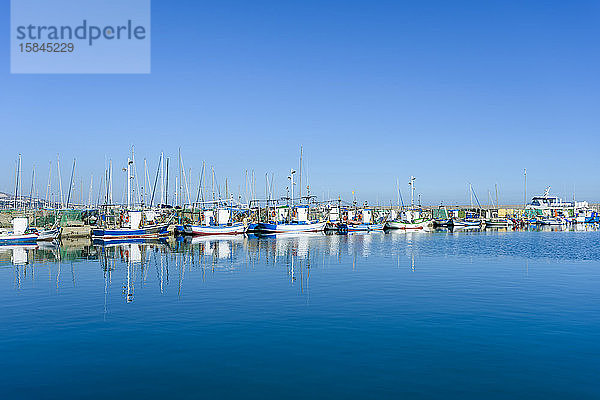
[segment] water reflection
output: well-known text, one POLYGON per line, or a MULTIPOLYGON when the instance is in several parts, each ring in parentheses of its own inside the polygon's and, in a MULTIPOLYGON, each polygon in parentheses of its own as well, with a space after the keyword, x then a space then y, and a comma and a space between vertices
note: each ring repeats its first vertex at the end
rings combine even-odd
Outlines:
POLYGON ((222 274, 233 274, 267 268, 286 275, 292 287, 297 287, 300 293, 307 293, 312 270, 337 267, 356 272, 366 265, 394 266, 418 273, 421 261, 430 257, 467 257, 508 255, 522 257, 526 260, 533 258, 600 259, 600 252, 597 248, 598 227, 594 225, 577 225, 572 227, 557 226, 531 227, 518 231, 507 228, 487 229, 483 231, 437 229, 432 232, 404 231, 357 233, 346 235, 332 235, 320 233, 261 236, 222 236, 187 238, 171 238, 154 241, 143 240, 126 243, 91 243, 87 241, 63 241, 62 243, 12 246, 0 246, 0 266, 14 268, 15 288, 20 289, 41 279, 40 271, 46 268, 49 282, 57 293, 65 285, 77 286, 76 266, 80 263, 99 265, 104 281, 105 313, 109 312, 107 300, 114 284, 118 286, 125 303, 134 303, 138 292, 146 287, 160 295, 176 292, 178 299, 185 294, 186 279, 200 279, 203 283, 222 274), (566 234, 537 234, 533 232, 555 232, 557 230, 566 234))

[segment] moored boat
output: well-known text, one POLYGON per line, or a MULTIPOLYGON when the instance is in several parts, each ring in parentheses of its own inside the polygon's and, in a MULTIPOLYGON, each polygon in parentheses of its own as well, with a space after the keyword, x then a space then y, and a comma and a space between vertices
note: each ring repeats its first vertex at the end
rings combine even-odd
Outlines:
POLYGON ((190 225, 189 227, 192 235, 229 235, 242 234, 246 232, 247 226, 240 222, 236 222, 238 223, 233 223, 221 225, 190 225))
POLYGON ((538 220, 538 224, 548 226, 556 226, 565 225, 569 222, 565 219, 560 217, 546 217, 538 220))
POLYGON ((507 227, 514 226, 515 222, 511 219, 507 218, 489 218, 485 220, 485 226, 488 227, 507 227))
POLYGON ((312 221, 300 221, 296 222, 289 222, 291 223, 283 222, 262 222, 257 224, 255 231, 261 233, 291 233, 298 232, 296 233, 305 232, 319 232, 324 231, 326 222, 312 221))
POLYGON ((38 241, 52 241, 58 239, 60 236, 62 229, 59 225, 55 227, 50 229, 45 229, 38 231, 38 241))
POLYGON ((37 242, 39 235, 36 231, 30 231, 28 228, 28 219, 24 217, 17 217, 12 220, 13 227, 12 231, 6 230, 0 232, 0 245, 25 244, 33 244, 37 242))
POLYGON ((201 215, 201 224, 187 224, 183 226, 183 230, 186 234, 197 235, 229 235, 242 234, 246 232, 248 228, 248 225, 242 222, 232 222, 232 212, 231 208, 218 208, 203 211, 201 215))
POLYGON ((384 224, 372 223, 360 223, 356 224, 348 223, 347 226, 347 232, 362 232, 379 231, 384 229, 384 224))
POLYGON ((168 229, 169 223, 152 223, 151 221, 147 224, 143 226, 141 225, 142 211, 129 211, 125 219, 125 223, 120 227, 99 227, 92 230, 92 239, 111 240, 134 239, 155 238, 169 235, 168 229))
POLYGON ((433 221, 428 219, 421 218, 411 221, 389 221, 385 223, 385 229, 393 229, 414 230, 419 230, 428 229, 433 227, 433 221))
POLYGON ((433 228, 434 224, 433 219, 424 217, 421 209, 415 208, 402 211, 397 215, 395 213, 391 216, 397 218, 390 220, 385 223, 385 229, 421 230, 433 228))
POLYGON ((482 226, 482 222, 483 223, 481 219, 473 218, 464 218, 460 219, 450 218, 449 223, 448 221, 449 226, 454 227, 478 227, 482 226))

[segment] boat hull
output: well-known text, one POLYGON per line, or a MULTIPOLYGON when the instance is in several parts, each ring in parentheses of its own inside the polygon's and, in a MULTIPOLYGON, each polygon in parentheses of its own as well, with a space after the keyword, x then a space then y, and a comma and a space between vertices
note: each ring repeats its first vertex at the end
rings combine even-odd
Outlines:
POLYGON ((416 223, 411 222, 399 221, 390 221, 386 222, 385 227, 387 229, 391 229, 414 230, 421 230, 429 228, 433 226, 433 221, 429 220, 416 223))
POLYGON ((263 223, 258 223, 255 231, 262 233, 284 233, 319 232, 324 231, 326 222, 311 222, 309 223, 290 223, 292 224, 285 223, 281 224, 263 223))
POLYGON ((509 227, 514 225, 514 222, 511 220, 506 219, 506 220, 501 219, 499 220, 486 220, 485 222, 485 226, 488 227, 509 227))
POLYGON ((347 231, 350 232, 367 232, 372 231, 383 230, 385 225, 381 224, 347 224, 347 231))
POLYGON ((450 220, 449 225, 449 226, 454 227, 479 227, 482 225, 482 221, 476 221, 478 220, 473 221, 463 220, 450 220))
POLYGON ((58 239, 61 233, 61 229, 62 228, 58 227, 57 228, 39 231, 39 234, 38 241, 52 241, 58 239))
POLYGON ((540 225, 551 226, 557 226, 566 225, 567 223, 567 221, 565 220, 549 218, 550 219, 542 219, 538 221, 539 226, 540 225))
POLYGON ((186 225, 185 230, 195 236, 222 235, 231 235, 242 234, 246 232, 247 226, 242 223, 234 223, 236 224, 228 225, 205 226, 199 225, 186 225))
POLYGON ((0 245, 28 244, 35 244, 38 239, 38 233, 31 233, 29 234, 23 234, 19 235, 11 234, 0 235, 0 245))
POLYGON ((94 239, 111 240, 136 239, 154 238, 168 235, 168 224, 160 224, 158 225, 150 226, 138 229, 121 228, 115 229, 105 229, 101 228, 93 229, 92 236, 94 239))

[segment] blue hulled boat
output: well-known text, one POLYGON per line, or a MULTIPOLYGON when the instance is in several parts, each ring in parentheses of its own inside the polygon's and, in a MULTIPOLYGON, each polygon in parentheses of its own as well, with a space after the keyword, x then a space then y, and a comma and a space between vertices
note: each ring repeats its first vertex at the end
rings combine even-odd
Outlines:
POLYGON ((102 227, 96 228, 92 230, 92 235, 93 239, 110 240, 139 239, 164 237, 168 235, 168 229, 169 223, 161 223, 157 224, 149 222, 145 226, 141 226, 142 211, 129 211, 127 217, 123 226, 114 228, 102 227))
POLYGON ((7 230, 0 232, 0 245, 28 244, 34 244, 37 242, 39 235, 36 231, 30 231, 28 228, 28 219, 25 217, 18 217, 13 219, 12 223, 13 227, 12 231, 7 230))

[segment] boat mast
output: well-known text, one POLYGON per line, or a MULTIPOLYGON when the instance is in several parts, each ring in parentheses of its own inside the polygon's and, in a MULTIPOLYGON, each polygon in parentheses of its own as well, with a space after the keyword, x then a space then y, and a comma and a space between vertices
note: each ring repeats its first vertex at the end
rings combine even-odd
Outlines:
POLYGON ((526 192, 527 188, 527 171, 525 167, 524 172, 524 201, 523 203, 525 209, 527 202, 526 192))
POLYGON ((150 183, 147 162, 146 158, 144 158, 144 182, 142 187, 143 195, 142 200, 142 204, 145 206, 147 202, 146 200, 147 194, 147 190, 149 189, 150 183))
POLYGON ((76 163, 76 159, 74 158, 72 170, 72 172, 69 184, 69 189, 67 199, 66 208, 68 208, 70 201, 71 194, 72 190, 74 176, 74 172, 76 163))
POLYGON ((168 203, 168 199, 169 179, 169 158, 166 159, 166 164, 165 169, 166 167, 165 174, 165 193, 164 204, 167 205, 168 203))
POLYGON ((46 205, 47 206, 49 199, 49 195, 51 188, 51 170, 52 172, 51 164, 51 160, 49 163, 49 168, 48 183, 46 191, 45 201, 46 205))
POLYGON ((33 200, 33 199, 35 195, 34 191, 35 183, 35 164, 33 165, 32 178, 30 192, 28 206, 31 207, 33 200))
POLYGON ((416 178, 413 176, 410 177, 409 185, 411 189, 411 208, 414 208, 414 195, 415 189, 414 182, 416 178))
POLYGON ((127 171, 127 209, 130 210, 131 206, 131 181, 130 177, 131 171, 131 164, 132 160, 128 157, 127 166, 126 173, 127 171))
POLYGON ((164 153, 162 152, 161 151, 159 164, 160 178, 160 189, 161 193, 160 198, 160 203, 162 203, 164 198, 164 182, 165 184, 164 177, 164 153))
POLYGON ((469 182, 469 188, 470 202, 470 206, 471 210, 473 208, 472 195, 472 186, 469 182))
MULTIPOLYGON (((191 205, 190 193, 184 166, 183 161, 181 155, 181 150, 179 149, 180 171, 180 187, 181 185, 180 197, 183 198, 183 190, 185 187, 185 190, 187 198, 187 203, 191 205)), ((191 178, 191 170, 190 172, 190 180, 191 178)))
POLYGON ((112 160, 113 159, 109 160, 109 177, 108 196, 108 200, 110 205, 114 204, 113 201, 113 165, 112 160))
POLYGON ((400 208, 400 193, 399 180, 397 177, 397 206, 399 210, 400 208))
MULTIPOLYGON (((204 174, 205 163, 203 160, 202 170, 200 174, 199 175, 199 183, 198 190, 195 203, 194 202, 194 207, 191 208, 194 209, 196 204, 198 204, 202 191, 203 176, 204 174)), ((191 174, 190 177, 191 179, 191 174)), ((202 201, 203 203, 203 198, 202 201)))
POLYGON ((23 205, 22 194, 22 162, 21 155, 19 155, 19 170, 18 168, 19 174, 19 202, 22 206, 23 205))
POLYGON ((294 174, 297 172, 293 169, 291 169, 291 172, 289 178, 291 182, 290 186, 291 194, 291 207, 295 206, 294 205, 294 174))
POLYGON ((303 150, 303 146, 301 145, 300 149, 300 153, 299 172, 299 181, 300 191, 299 195, 300 199, 300 205, 302 201, 302 170, 303 150))
POLYGON ((60 199, 60 203, 61 207, 60 208, 62 209, 64 205, 63 197, 62 184, 61 176, 60 167, 59 155, 57 153, 57 169, 59 185, 60 199))
POLYGON ((131 188, 133 192, 132 197, 133 205, 135 205, 137 195, 138 197, 139 195, 139 204, 143 204, 142 191, 140 190, 138 174, 137 173, 137 168, 135 162, 134 147, 132 144, 131 151, 131 158, 132 168, 132 175, 131 179, 135 181, 135 186, 131 188))
POLYGON ((498 191, 498 186, 496 182, 495 186, 495 190, 496 204, 496 208, 499 208, 498 191))
POLYGON ((215 198, 215 188, 214 190, 215 177, 214 166, 211 166, 212 174, 212 179, 211 184, 212 196, 213 204, 214 206, 215 198))
MULTIPOLYGON (((177 184, 177 176, 176 179, 176 199, 180 199, 180 195, 178 196, 179 193, 182 192, 180 186, 182 186, 182 172, 183 166, 182 168, 181 152, 181 148, 178 149, 179 167, 178 175, 179 179, 179 187, 177 184)), ((176 205, 181 205, 177 202, 176 200, 176 205)))
POLYGON ((15 170, 15 191, 14 200, 13 205, 14 203, 14 208, 17 209, 18 194, 19 180, 19 168, 21 155, 19 153, 18 159, 16 163, 15 170))
POLYGON ((88 207, 91 208, 92 204, 92 199, 93 181, 93 174, 92 172, 90 179, 90 183, 88 199, 88 207))

